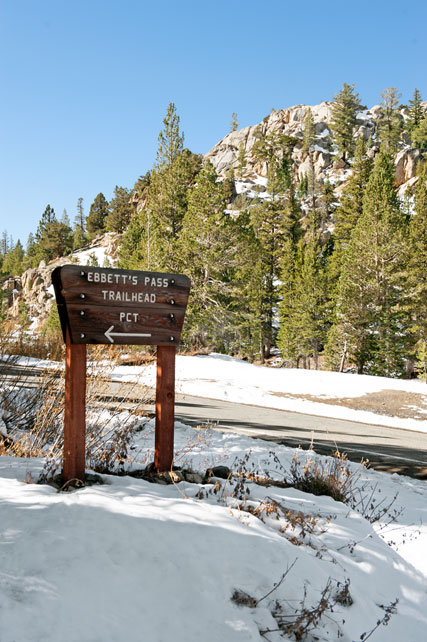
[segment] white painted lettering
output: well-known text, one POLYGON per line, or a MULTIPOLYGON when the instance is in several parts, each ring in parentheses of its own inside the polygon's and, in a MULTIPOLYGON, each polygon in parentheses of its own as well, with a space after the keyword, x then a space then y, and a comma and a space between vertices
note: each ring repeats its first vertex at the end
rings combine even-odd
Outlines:
POLYGON ((156 301, 156 295, 152 293, 150 296, 150 301, 151 303, 155 303, 156 301))
POLYGON ((137 323, 139 318, 139 314, 134 312, 120 312, 119 314, 119 318, 120 322, 133 323, 131 322, 137 323))
POLYGON ((93 280, 93 274, 92 272, 88 272, 87 277, 89 282, 92 282, 93 280))

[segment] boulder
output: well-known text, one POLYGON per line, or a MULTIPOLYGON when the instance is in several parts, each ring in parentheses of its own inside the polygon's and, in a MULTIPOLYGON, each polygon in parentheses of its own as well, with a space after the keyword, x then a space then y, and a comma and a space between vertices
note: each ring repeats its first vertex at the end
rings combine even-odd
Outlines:
POLYGON ((395 185, 399 187, 400 186, 416 176, 417 170, 417 164, 421 157, 421 153, 419 149, 410 149, 408 150, 403 150, 398 153, 395 162, 395 185))

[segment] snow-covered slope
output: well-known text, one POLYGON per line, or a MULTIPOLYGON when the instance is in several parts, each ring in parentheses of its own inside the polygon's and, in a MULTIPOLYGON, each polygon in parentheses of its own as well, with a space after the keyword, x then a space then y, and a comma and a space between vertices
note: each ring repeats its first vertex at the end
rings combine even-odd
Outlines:
MULTIPOLYGON (((43 461, 0 457, 0 640, 4 642, 125 642, 129 640, 191 642, 234 642, 294 640, 294 635, 283 635, 277 628, 296 620, 297 612, 316 610, 323 593, 328 605, 311 632, 300 639, 353 642, 391 616, 386 627, 380 624, 372 637, 377 642, 422 642, 427 626, 427 567, 425 561, 427 488, 422 482, 360 470, 365 501, 371 495, 390 504, 397 491, 399 495, 389 514, 374 524, 349 507, 328 497, 316 497, 291 488, 261 487, 249 481, 244 487, 250 492, 243 501, 233 496, 232 486, 222 480, 221 492, 209 494, 215 487, 186 483, 164 486, 129 477, 104 476, 105 483, 58 495, 53 487, 33 484, 42 469, 43 461), (387 525, 395 508, 405 507, 393 524, 387 525)), ((185 457, 196 469, 217 462, 232 466, 236 456, 240 461, 247 455, 258 471, 278 476, 269 453, 272 444, 213 432, 203 447, 196 448, 185 457)), ((177 425, 177 447, 199 444, 197 431, 177 425)), ((284 468, 289 468, 293 452, 278 445, 274 454, 284 468)), ((153 441, 149 434, 144 447, 153 441)))
MULTIPOLYGON (((181 393, 234 402, 250 404, 316 415, 320 417, 331 417, 427 432, 427 385, 419 381, 386 378, 374 376, 288 368, 270 368, 255 365, 224 355, 213 354, 198 356, 177 356, 176 389, 181 393), (371 398, 377 393, 382 393, 381 405, 376 412, 371 398), (363 410, 367 400, 373 406, 372 410, 363 410), (390 398, 390 409, 386 404, 390 398)), ((117 367, 113 375, 116 380, 137 381, 155 387, 155 365, 133 367, 117 367)))

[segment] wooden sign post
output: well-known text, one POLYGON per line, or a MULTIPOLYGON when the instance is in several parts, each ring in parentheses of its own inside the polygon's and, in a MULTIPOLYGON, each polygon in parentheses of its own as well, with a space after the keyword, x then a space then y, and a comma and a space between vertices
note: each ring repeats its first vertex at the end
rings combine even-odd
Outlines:
POLYGON ((182 275, 68 265, 54 269, 52 277, 61 325, 66 346, 63 483, 76 479, 84 481, 85 465, 85 407, 86 385, 86 344, 157 345, 156 416, 155 441, 155 467, 160 472, 171 470, 173 461, 175 380, 175 364, 176 346, 180 340, 190 288, 189 278, 182 275))

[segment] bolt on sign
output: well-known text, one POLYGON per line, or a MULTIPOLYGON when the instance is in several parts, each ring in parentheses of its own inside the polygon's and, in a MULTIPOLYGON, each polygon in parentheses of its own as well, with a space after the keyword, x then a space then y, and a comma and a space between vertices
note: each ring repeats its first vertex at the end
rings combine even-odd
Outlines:
POLYGON ((175 386, 175 364, 176 346, 180 340, 190 288, 190 280, 184 275, 70 265, 66 265, 53 270, 52 277, 63 335, 66 346, 63 481, 68 482, 73 479, 84 480, 85 466, 85 405, 86 383, 86 344, 125 345, 157 345, 155 464, 158 471, 170 470, 172 466, 175 386))

